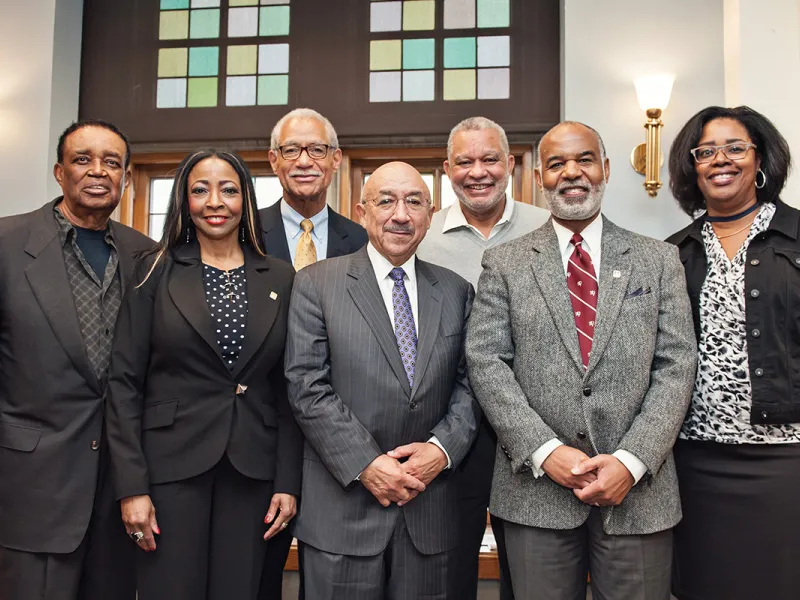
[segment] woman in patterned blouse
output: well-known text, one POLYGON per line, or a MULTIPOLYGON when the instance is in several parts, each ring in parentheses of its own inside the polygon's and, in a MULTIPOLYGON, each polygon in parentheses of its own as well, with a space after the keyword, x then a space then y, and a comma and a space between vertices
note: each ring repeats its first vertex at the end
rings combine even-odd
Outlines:
MULTIPOLYGON (((301 478, 303 440, 288 404, 283 364, 288 307, 294 272, 289 264, 266 256, 251 174, 238 155, 211 149, 191 153, 177 169, 161 243, 139 263, 138 285, 127 293, 120 310, 111 363, 106 418, 110 452, 124 526, 137 547, 137 583, 139 600, 256 600, 268 541, 287 528, 295 513, 301 478)), ((283 567, 288 547, 281 554, 270 551, 270 557, 283 567)), ((278 590, 264 590, 268 597, 280 597, 278 590)))
POLYGON ((697 220, 668 239, 679 247, 695 318, 699 360, 692 402, 675 449, 684 517, 675 531, 674 594, 681 600, 779 600, 797 597, 795 560, 800 547, 800 335, 800 213, 779 200, 791 164, 788 144, 768 118, 747 107, 730 108, 708 107, 692 117, 676 137, 670 152, 669 167, 672 191, 684 211, 697 220))

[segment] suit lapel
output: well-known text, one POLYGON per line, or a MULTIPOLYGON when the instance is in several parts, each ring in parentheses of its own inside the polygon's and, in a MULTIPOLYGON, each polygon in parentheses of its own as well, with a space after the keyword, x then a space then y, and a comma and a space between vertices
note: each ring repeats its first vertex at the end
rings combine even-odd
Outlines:
POLYGON ((280 201, 265 209, 261 212, 262 228, 264 233, 265 245, 268 255, 272 256, 285 261, 291 263, 291 256, 286 238, 285 230, 281 216, 280 207, 281 199, 280 201))
POLYGON ((417 259, 416 264, 419 323, 417 324, 418 338, 418 348, 412 397, 420 387, 421 382, 426 371, 439 332, 442 309, 442 294, 438 286, 438 280, 429 269, 426 263, 417 259))
POLYGON ((628 254, 630 246, 623 232, 603 216, 603 229, 601 245, 601 264, 598 291, 597 317, 588 371, 592 370, 597 365, 608 343, 621 310, 631 273, 630 258, 628 254))
POLYGON ((349 254, 349 248, 346 242, 348 235, 347 231, 342 226, 344 218, 339 215, 329 207, 328 210, 329 219, 328 228, 327 258, 331 258, 344 255, 349 254))
POLYGON ((397 343, 390 319, 365 247, 350 256, 348 291, 356 306, 373 332, 390 366, 406 393, 410 397, 411 391, 398 349, 397 343))
POLYGON ((24 251, 35 259, 25 270, 25 274, 33 293, 56 337, 73 363, 76 369, 86 380, 95 392, 100 393, 100 386, 96 376, 89 362, 65 265, 64 258, 53 210, 54 203, 49 203, 41 209, 38 223, 34 226, 24 251))
POLYGON ((210 347, 220 359, 220 364, 224 366, 220 349, 218 345, 212 318, 206 302, 202 274, 202 263, 200 259, 199 246, 196 241, 190 244, 184 245, 175 250, 175 264, 169 279, 168 289, 171 298, 178 309, 187 321, 210 347))
POLYGON ((584 368, 577 336, 578 335, 565 273, 557 236, 550 222, 536 231, 533 238, 533 254, 531 262, 534 278, 538 286, 564 345, 582 373, 584 368))
POLYGON ((244 339, 241 351, 232 371, 232 375, 235 379, 247 365, 263 344, 278 314, 280 303, 288 300, 288 298, 270 297, 273 290, 270 286, 269 267, 269 259, 258 255, 245 247, 245 265, 248 308, 244 339))
POLYGON ((117 251, 118 263, 118 268, 120 277, 121 295, 123 298, 127 291, 129 282, 133 272, 135 260, 134 256, 128 249, 118 232, 114 226, 113 222, 109 221, 109 227, 111 227, 117 251))

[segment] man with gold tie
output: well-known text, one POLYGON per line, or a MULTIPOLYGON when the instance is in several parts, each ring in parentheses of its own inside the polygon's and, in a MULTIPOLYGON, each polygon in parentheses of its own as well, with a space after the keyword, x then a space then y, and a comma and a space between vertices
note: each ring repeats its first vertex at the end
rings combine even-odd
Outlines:
POLYGON ((353 253, 367 243, 367 234, 361 226, 338 214, 327 206, 327 192, 334 173, 339 167, 342 157, 336 133, 328 119, 312 109, 300 108, 290 112, 280 119, 272 131, 269 158, 274 173, 278 176, 284 191, 281 201, 260 211, 260 215, 268 254, 294 264, 296 271, 322 259, 353 253))

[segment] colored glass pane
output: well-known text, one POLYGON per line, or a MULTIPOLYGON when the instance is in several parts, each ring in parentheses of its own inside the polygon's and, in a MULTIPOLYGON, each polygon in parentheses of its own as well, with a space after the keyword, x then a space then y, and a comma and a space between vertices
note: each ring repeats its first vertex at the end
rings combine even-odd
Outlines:
POLYGON ((289 44, 265 44, 259 46, 258 53, 258 74, 277 74, 289 72, 289 44))
POLYGON ((374 71, 391 70, 397 70, 401 69, 402 49, 401 40, 376 40, 370 42, 370 70, 374 71))
POLYGON ((195 39, 205 39, 218 38, 220 34, 220 9, 205 9, 203 10, 191 10, 191 17, 190 38, 195 39))
POLYGON ((506 27, 510 26, 510 0, 477 0, 477 23, 479 28, 506 27))
POLYGON ((372 2, 370 9, 370 32, 397 31, 401 29, 402 21, 402 1, 392 1, 390 2, 372 2))
POLYGON ((434 100, 435 80, 435 72, 431 70, 429 71, 403 71, 403 82, 402 101, 430 101, 434 100))
POLYGON ((245 77, 228 77, 226 81, 226 106, 252 106, 256 104, 256 76, 247 76, 245 77))
POLYGON ((433 69, 435 65, 435 39, 408 39, 403 41, 403 57, 402 61, 403 69, 410 69, 414 70, 423 69, 433 69))
POLYGON ((186 106, 186 79, 159 79, 157 85, 157 93, 156 104, 157 108, 182 108, 186 106))
POLYGON ((161 0, 160 5, 160 9, 165 10, 188 9, 190 4, 190 0, 161 0))
POLYGON ((476 17, 475 0, 444 0, 444 18, 443 20, 445 29, 471 29, 475 27, 476 17))
POLYGON ((261 0, 260 4, 265 5, 281 5, 290 4, 290 0, 261 0))
POLYGON ((370 73, 370 102, 395 102, 401 100, 401 72, 374 72, 370 73))
POLYGON ((258 0, 229 0, 229 7, 248 6, 258 6, 258 0))
POLYGON ((267 75, 258 77, 258 105, 284 105, 288 104, 288 75, 267 75))
POLYGON ((186 77, 187 73, 187 48, 171 48, 167 49, 160 49, 158 56, 158 78, 186 77))
POLYGON ((159 40, 170 40, 185 39, 188 37, 189 25, 189 11, 182 10, 178 11, 163 11, 160 13, 159 36, 159 40))
POLYGON ((478 67, 505 67, 510 65, 510 40, 509 36, 491 36, 489 37, 479 37, 477 47, 478 67))
POLYGON ((187 103, 189 107, 213 107, 217 105, 217 97, 218 77, 206 77, 204 78, 189 78, 188 85, 188 101, 187 103))
POLYGON ((433 30, 435 26, 435 2, 432 0, 405 0, 403 8, 403 30, 407 31, 422 30, 433 30))
POLYGON ((191 0, 191 8, 214 8, 220 6, 220 0, 191 0))
POLYGON ((247 45, 245 46, 229 46, 227 50, 227 75, 253 75, 257 73, 257 65, 258 47, 255 45, 247 45))
POLYGON ((510 96, 510 69, 506 68, 500 68, 496 69, 478 69, 478 99, 508 99, 510 96))
POLYGON ((462 38, 448 38, 444 40, 444 68, 449 69, 472 68, 476 66, 476 38, 472 37, 464 37, 462 38))
POLYGON ((260 8, 259 31, 259 35, 264 36, 279 36, 288 35, 290 30, 290 6, 270 6, 260 8))
POLYGON ((443 80, 443 96, 444 100, 472 100, 476 98, 476 75, 474 69, 466 69, 464 70, 445 70, 443 80))
POLYGON ((258 24, 259 16, 257 7, 245 7, 243 8, 230 8, 228 12, 228 37, 255 37, 258 33, 258 24))
POLYGON ((219 47, 196 47, 189 49, 189 76, 195 77, 216 76, 219 74, 219 47))

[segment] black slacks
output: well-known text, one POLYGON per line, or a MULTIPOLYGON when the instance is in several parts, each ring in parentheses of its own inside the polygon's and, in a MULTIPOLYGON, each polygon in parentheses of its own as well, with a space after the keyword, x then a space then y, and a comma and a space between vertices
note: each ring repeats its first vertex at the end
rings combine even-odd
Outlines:
MULTIPOLYGON (((457 479, 459 518, 459 544, 450 555, 452 562, 449 566, 448 598, 455 600, 476 600, 478 584, 480 546, 486 527, 486 516, 490 498, 496 448, 496 437, 486 419, 482 418, 476 441, 454 475, 457 479)), ((491 515, 492 528, 498 546, 497 550, 500 563, 500 600, 514 600, 503 532, 503 520, 491 515)))
POLYGON ((273 482, 250 479, 237 471, 225 456, 215 467, 205 473, 189 479, 151 486, 151 495, 161 533, 156 539, 157 549, 153 552, 137 551, 137 580, 140 600, 253 600, 257 598, 266 547, 263 536, 267 528, 264 521, 273 491, 273 482))
POLYGON ((85 538, 76 550, 68 554, 54 554, 26 552, 0 547, 0 600, 135 600, 135 588, 134 565, 136 547, 126 534, 108 470, 107 454, 101 456, 98 480, 91 520, 85 538))
POLYGON ((282 588, 284 568, 293 538, 292 526, 276 535, 267 542, 258 600, 280 600, 282 595, 282 588))

